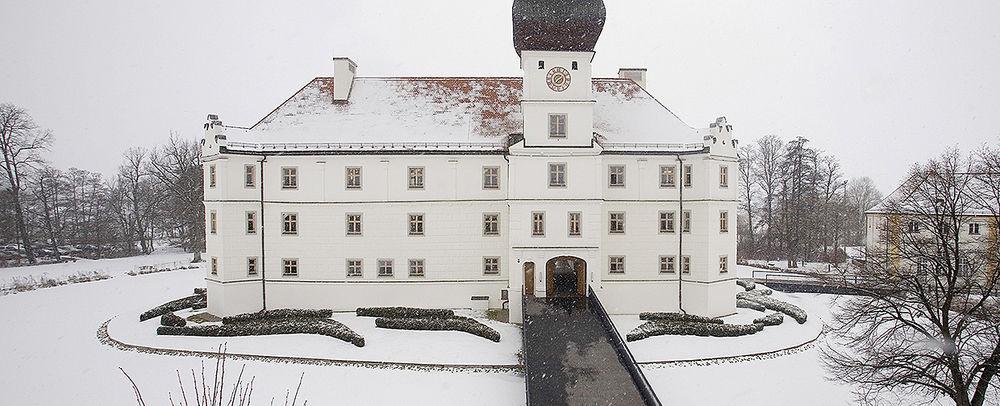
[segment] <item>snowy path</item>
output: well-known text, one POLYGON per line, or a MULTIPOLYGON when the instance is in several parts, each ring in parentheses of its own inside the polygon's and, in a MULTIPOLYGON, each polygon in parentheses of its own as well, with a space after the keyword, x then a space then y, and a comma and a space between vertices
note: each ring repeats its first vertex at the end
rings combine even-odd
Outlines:
MULTIPOLYGON (((0 297, 0 325, 5 326, 0 338, 0 381, 5 389, 4 404, 27 405, 134 405, 130 388, 117 366, 123 367, 139 385, 148 404, 167 404, 167 392, 177 392, 175 369, 185 373, 200 366, 200 360, 192 357, 173 357, 122 351, 99 343, 96 330, 105 321, 117 315, 132 317, 152 303, 161 303, 189 293, 193 287, 204 285, 201 269, 160 273, 136 277, 119 276, 109 280, 64 286, 0 297)), ((246 361, 246 374, 256 376, 254 393, 262 396, 254 403, 267 404, 272 396, 281 398, 288 388, 294 389, 300 373, 305 372, 301 395, 312 404, 392 404, 425 405, 450 404, 513 405, 524 404, 525 380, 518 374, 403 370, 267 363, 246 361)), ((165 262, 158 257, 139 257, 127 260, 131 265, 111 263, 115 270, 147 261, 151 264, 165 262)), ((31 268, 17 268, 21 274, 40 271, 31 268)), ((229 367, 239 368, 245 361, 233 361, 229 367)), ((59 264, 68 272, 68 264, 59 264)))

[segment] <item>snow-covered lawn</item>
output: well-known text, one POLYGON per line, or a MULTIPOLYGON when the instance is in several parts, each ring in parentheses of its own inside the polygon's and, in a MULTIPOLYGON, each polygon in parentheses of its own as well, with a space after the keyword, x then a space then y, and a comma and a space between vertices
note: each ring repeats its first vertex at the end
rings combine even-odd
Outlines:
POLYGON ((177 262, 181 264, 188 264, 193 255, 177 248, 163 247, 146 256, 127 257, 123 258, 94 260, 86 259, 80 259, 74 262, 69 262, 30 266, 0 268, 0 286, 11 284, 15 278, 22 278, 33 277, 37 279, 43 276, 58 279, 82 272, 90 272, 95 271, 112 276, 118 276, 137 269, 140 265, 154 265, 177 262))
MULTIPOLYGON (((487 320, 481 315, 468 310, 458 310, 455 314, 474 317, 501 333, 501 341, 497 343, 464 332, 446 331, 415 331, 382 329, 374 326, 374 317, 358 317, 351 313, 338 313, 332 318, 342 323, 365 338, 366 346, 360 348, 348 343, 331 337, 312 335, 265 336, 249 337, 185 337, 156 335, 159 317, 139 323, 137 314, 130 314, 115 318, 109 325, 109 335, 119 341, 128 344, 167 349, 213 351, 221 344, 227 344, 228 351, 232 353, 360 361, 378 361, 456 365, 515 365, 519 363, 516 355, 521 349, 521 331, 517 326, 487 320)), ((185 317, 195 312, 178 312, 185 317)), ((157 304, 147 304, 152 307, 157 304)))
MULTIPOLYGON (((829 297, 824 298, 819 295, 789 294, 774 292, 771 297, 802 307, 809 315, 807 322, 801 325, 786 315, 782 325, 767 327, 762 331, 752 335, 739 337, 707 337, 663 335, 626 343, 638 362, 675 361, 734 356, 775 351, 797 346, 815 339, 821 332, 823 325, 822 316, 829 314, 829 297)), ((755 319, 773 312, 764 313, 749 309, 738 309, 738 314, 722 319, 728 324, 749 324, 755 319)), ((612 319, 620 333, 624 335, 644 322, 635 315, 613 315, 612 319)))
MULTIPOLYGON (((139 312, 160 303, 190 294, 193 287, 204 286, 204 272, 198 269, 168 272, 132 277, 120 275, 137 265, 156 264, 189 258, 189 254, 175 254, 17 268, 16 272, 25 275, 60 272, 72 273, 101 267, 118 276, 108 280, 56 287, 0 297, 0 378, 4 392, 2 405, 135 405, 131 389, 118 367, 123 367, 139 385, 148 405, 168 404, 167 392, 178 393, 175 369, 190 375, 190 369, 200 368, 201 358, 164 356, 122 351, 100 343, 96 336, 97 329, 105 321, 116 316, 136 319, 139 312)), ((246 375, 256 376, 253 393, 260 396, 253 404, 268 404, 272 395, 282 400, 286 390, 295 388, 300 372, 305 374, 299 399, 308 399, 310 404, 392 404, 425 405, 454 404, 509 405, 524 404, 525 383, 521 375, 510 373, 482 373, 340 367, 258 362, 246 362, 246 375)), ((429 350, 409 343, 399 351, 424 352, 429 350)), ((230 361, 229 368, 238 370, 244 361, 230 361)), ((432 340, 416 338, 415 344, 424 345, 432 340)), ((486 344, 495 343, 469 336, 486 344)), ((331 345, 346 345, 336 340, 331 345)))

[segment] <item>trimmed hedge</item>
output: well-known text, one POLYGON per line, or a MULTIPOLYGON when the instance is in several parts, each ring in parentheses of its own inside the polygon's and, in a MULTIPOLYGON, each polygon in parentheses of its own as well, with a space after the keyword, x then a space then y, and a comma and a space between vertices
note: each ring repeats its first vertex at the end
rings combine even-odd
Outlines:
POLYGON ((229 316, 223 318, 223 324, 229 324, 262 320, 272 320, 298 318, 303 318, 310 319, 314 318, 327 319, 333 316, 333 311, 328 309, 276 309, 252 313, 248 313, 229 316))
POLYGON ((160 319, 160 323, 162 326, 183 327, 187 324, 185 319, 170 312, 162 315, 160 319))
POLYGON ((758 318, 754 320, 754 324, 760 324, 764 326, 776 326, 783 323, 784 314, 775 312, 763 317, 758 318))
POLYGON ((360 317, 400 318, 442 318, 446 319, 455 317, 454 311, 446 309, 432 309, 401 307, 370 307, 366 308, 356 308, 356 315, 360 317))
POLYGON ((746 291, 751 291, 755 289, 756 285, 754 281, 747 279, 737 279, 736 281, 737 285, 741 287, 746 291))
POLYGON ((794 319, 800 324, 804 324, 807 320, 807 315, 805 311, 797 306, 775 299, 756 294, 741 293, 737 293, 737 300, 741 299, 752 302, 755 302, 763 306, 768 310, 777 311, 785 314, 794 319))
POLYGON ((762 331, 764 326, 763 324, 725 324, 690 322, 665 322, 649 321, 639 326, 627 334, 625 339, 629 342, 640 340, 650 337, 664 335, 688 335, 710 337, 735 337, 749 335, 762 331))
POLYGON ((469 318, 438 318, 434 317, 426 318, 396 318, 380 317, 375 320, 376 326, 382 328, 407 330, 458 331, 464 332, 488 339, 495 342, 499 342, 501 338, 500 334, 495 330, 479 322, 469 318))
POLYGON ((193 293, 197 295, 207 295, 207 288, 194 288, 193 293))
POLYGON ((678 313, 654 312, 643 312, 638 316, 642 320, 672 322, 692 322, 718 324, 724 324, 723 320, 690 314, 678 313))
POLYGON ((157 330, 157 335, 221 337, 302 334, 313 334, 326 336, 339 339, 359 347, 364 347, 365 343, 364 338, 342 324, 331 319, 297 319, 277 320, 269 319, 251 321, 234 324, 182 327, 160 326, 157 330))
POLYGON ((762 312, 766 312, 766 307, 758 302, 751 301, 746 299, 742 299, 738 298, 736 301, 736 308, 746 308, 762 312))
POLYGON ((193 309, 198 309, 207 307, 207 295, 194 295, 188 297, 172 301, 153 308, 145 312, 140 315, 140 322, 148 320, 172 312, 190 308, 193 309))

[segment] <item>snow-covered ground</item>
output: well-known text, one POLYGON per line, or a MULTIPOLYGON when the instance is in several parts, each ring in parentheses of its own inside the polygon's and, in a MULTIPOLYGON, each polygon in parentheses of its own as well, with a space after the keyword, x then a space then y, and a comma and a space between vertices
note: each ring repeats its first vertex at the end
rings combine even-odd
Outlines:
MULTIPOLYGON (((126 352, 101 344, 96 337, 98 326, 114 316, 136 318, 139 312, 160 303, 189 294, 194 286, 203 286, 203 271, 195 269, 159 273, 135 277, 118 276, 109 280, 56 287, 0 297, 0 378, 4 392, 2 405, 135 405, 131 389, 118 367, 124 368, 141 388, 146 403, 152 405, 168 404, 168 392, 178 393, 176 370, 189 374, 191 369, 200 367, 201 359, 194 357, 176 357, 126 352)), ((525 403, 523 376, 511 373, 480 373, 339 367, 257 362, 246 362, 246 375, 257 376, 254 384, 255 404, 268 404, 272 395, 282 400, 286 390, 295 388, 300 373, 305 373, 300 398, 309 400, 309 404, 392 404, 425 405, 453 404, 516 405, 525 403)), ((61 272, 73 273, 99 266, 111 273, 121 274, 141 264, 157 264, 173 260, 157 256, 16 268, 21 275, 61 272)), ((228 374, 234 374, 244 362, 230 361, 228 374)), ((418 353, 427 349, 409 344, 402 349, 418 353)), ((176 258, 183 260, 188 254, 176 253, 176 258)))
POLYGON ((169 247, 163 247, 146 256, 141 256, 99 260, 81 259, 74 262, 69 262, 32 266, 0 268, 0 286, 8 285, 16 278, 32 277, 37 278, 44 276, 58 279, 81 272, 90 272, 95 271, 112 276, 118 276, 137 269, 140 265, 156 265, 168 263, 188 264, 192 258, 192 254, 177 248, 169 247))

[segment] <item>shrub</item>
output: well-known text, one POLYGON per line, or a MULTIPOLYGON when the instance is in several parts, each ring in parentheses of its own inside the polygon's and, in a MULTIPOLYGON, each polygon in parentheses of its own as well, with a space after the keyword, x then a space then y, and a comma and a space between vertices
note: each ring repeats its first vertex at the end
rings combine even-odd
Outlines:
POLYGON ((156 334, 163 335, 221 337, 302 334, 313 334, 326 336, 339 339, 359 347, 364 347, 365 343, 364 338, 349 328, 338 322, 328 319, 292 319, 280 320, 269 319, 251 321, 233 324, 181 327, 159 326, 156 334))
POLYGON ((277 309, 273 310, 269 310, 252 313, 248 313, 225 317, 223 319, 223 324, 229 324, 261 320, 291 319, 292 318, 315 318, 326 319, 332 317, 334 311, 326 309, 277 309))
POLYGON ((162 315, 160 319, 160 323, 162 326, 183 327, 187 324, 185 319, 170 312, 162 315))
POLYGON ((371 307, 367 308, 358 308, 356 311, 357 316, 364 317, 397 318, 452 318, 456 316, 452 310, 444 309, 431 309, 400 307, 371 307))
POLYGON ((693 322, 719 324, 724 324, 723 320, 690 314, 676 313, 652 312, 643 312, 638 316, 642 320, 676 322, 693 322))
POLYGON ((738 279, 737 278, 736 283, 746 291, 751 291, 755 289, 756 285, 754 281, 747 279, 738 279))
POLYGON ((737 301, 741 299, 762 305, 766 309, 783 313, 794 319, 800 324, 804 324, 807 320, 807 316, 806 312, 797 306, 775 299, 761 295, 745 293, 742 292, 737 294, 737 301))
POLYGON ((463 317, 449 318, 396 318, 380 317, 375 320, 376 326, 381 328, 411 330, 452 331, 459 331, 464 332, 485 338, 495 342, 499 342, 501 338, 500 334, 495 330, 479 322, 472 319, 463 317))
POLYGON ((186 309, 190 308, 195 309, 203 308, 207 307, 207 296, 203 295, 194 295, 188 297, 172 301, 153 308, 145 312, 140 315, 140 322, 161 316, 167 313, 186 309))
POLYGON ((193 293, 197 295, 207 295, 207 288, 194 288, 194 289, 193 293))
POLYGON ((744 299, 737 298, 736 303, 736 308, 747 308, 762 312, 766 311, 766 308, 760 303, 744 299))
POLYGON ((776 326, 783 323, 784 314, 775 312, 763 317, 758 318, 753 321, 754 324, 760 324, 764 326, 776 326))
POLYGON ((687 335, 711 337, 735 337, 753 334, 762 330, 765 325, 759 324, 726 324, 691 322, 672 322, 650 321, 639 326, 626 335, 626 340, 630 342, 639 340, 654 336, 667 335, 687 335))

